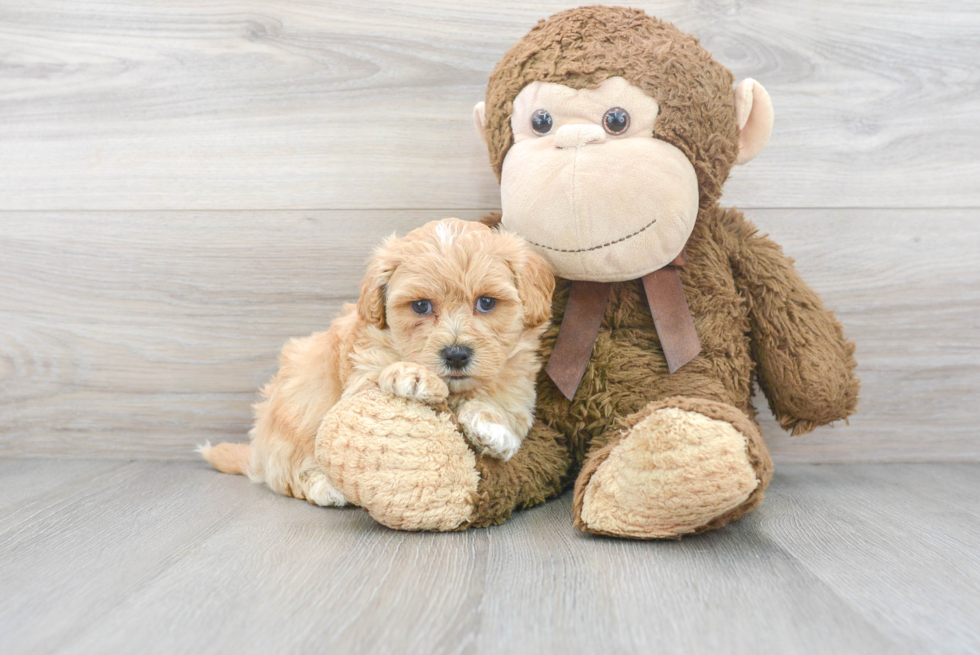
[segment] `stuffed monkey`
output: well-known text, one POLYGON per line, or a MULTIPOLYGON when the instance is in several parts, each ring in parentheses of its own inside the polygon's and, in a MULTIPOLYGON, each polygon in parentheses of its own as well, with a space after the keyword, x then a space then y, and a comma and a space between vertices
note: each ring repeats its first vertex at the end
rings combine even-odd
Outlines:
MULTIPOLYGON (((559 281, 553 301, 553 324, 544 339, 536 422, 518 454, 508 462, 476 457, 465 510, 457 511, 453 529, 500 523, 515 509, 540 503, 574 484, 573 523, 586 532, 632 538, 672 538, 717 528, 758 506, 773 470, 751 403, 753 384, 758 382, 781 426, 796 436, 852 414, 857 404, 854 346, 843 337, 841 325, 797 274, 790 259, 736 210, 719 207, 722 187, 733 165, 746 163, 762 151, 772 130, 773 108, 761 84, 748 79, 735 86, 731 72, 713 59, 696 38, 638 10, 595 6, 567 10, 541 22, 506 53, 490 76, 485 103, 478 103, 473 116, 501 185, 502 214, 484 220, 525 237, 550 262, 559 281)), ((412 524, 412 529, 448 529, 445 521, 437 525, 412 524)), ((410 472, 391 484, 413 485, 410 472)), ((419 511, 409 503, 395 514, 419 511)))

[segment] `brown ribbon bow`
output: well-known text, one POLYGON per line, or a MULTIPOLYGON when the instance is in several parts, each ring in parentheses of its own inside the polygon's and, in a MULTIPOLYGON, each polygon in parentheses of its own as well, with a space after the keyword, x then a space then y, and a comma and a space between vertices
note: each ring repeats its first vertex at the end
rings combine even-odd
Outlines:
MULTIPOLYGON (((555 346, 545 370, 566 398, 572 399, 587 369, 609 297, 611 284, 602 282, 572 281, 569 297, 555 346)), ((644 276, 642 280, 655 327, 668 364, 668 370, 672 374, 693 359, 702 349, 686 299, 678 270, 685 262, 683 252, 667 266, 644 276)))

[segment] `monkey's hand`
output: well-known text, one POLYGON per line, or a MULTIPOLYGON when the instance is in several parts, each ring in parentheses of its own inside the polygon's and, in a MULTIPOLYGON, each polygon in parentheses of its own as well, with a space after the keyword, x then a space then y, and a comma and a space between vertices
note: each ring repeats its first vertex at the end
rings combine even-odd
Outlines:
POLYGON ((466 437, 478 452, 505 461, 510 460, 520 448, 522 440, 512 429, 503 411, 491 404, 480 400, 471 400, 461 405, 457 412, 457 419, 466 437))
POLYGON ((844 337, 842 326, 831 312, 825 308, 819 296, 803 281, 778 245, 756 232, 755 227, 731 210, 725 216, 733 230, 735 248, 731 261, 737 284, 748 303, 753 356, 758 364, 758 380, 780 425, 794 435, 805 434, 818 427, 847 417, 856 410, 859 382, 855 376, 854 344, 844 337))
POLYGON ((381 373, 378 380, 378 385, 382 392, 408 399, 430 404, 437 404, 445 400, 449 394, 448 386, 438 375, 423 366, 410 362, 397 362, 385 368, 381 373))

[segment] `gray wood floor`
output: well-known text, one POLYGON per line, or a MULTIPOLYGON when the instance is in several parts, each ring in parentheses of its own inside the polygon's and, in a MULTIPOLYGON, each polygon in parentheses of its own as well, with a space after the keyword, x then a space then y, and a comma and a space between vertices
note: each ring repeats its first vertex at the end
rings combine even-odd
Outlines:
POLYGON ((0 653, 152 652, 521 653, 709 652, 714 653, 977 653, 980 644, 980 464, 787 465, 780 468, 762 509, 722 531, 677 542, 637 542, 587 537, 570 528, 568 496, 520 514, 501 527, 455 534, 406 534, 384 530, 358 509, 323 509, 275 495, 240 478, 218 474, 197 463, 0 459, 0 653))

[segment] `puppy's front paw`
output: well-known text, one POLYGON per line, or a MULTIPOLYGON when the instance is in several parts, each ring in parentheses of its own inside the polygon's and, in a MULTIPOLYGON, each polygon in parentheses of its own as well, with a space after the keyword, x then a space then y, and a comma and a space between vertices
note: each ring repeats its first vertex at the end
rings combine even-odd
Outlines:
POLYGON ((445 382, 437 375, 431 371, 419 365, 409 362, 397 362, 384 369, 380 375, 378 383, 381 390, 386 393, 408 399, 431 404, 439 403, 447 398, 449 394, 449 390, 445 382))
POLYGON ((510 460, 518 451, 522 441, 504 422, 503 418, 493 407, 477 401, 466 403, 458 412, 457 419, 465 435, 470 442, 480 453, 506 461, 510 460))
POLYGON ((341 492, 334 488, 325 474, 319 471, 310 474, 306 481, 304 490, 307 500, 313 504, 325 507, 335 506, 342 507, 347 504, 346 499, 341 492))

